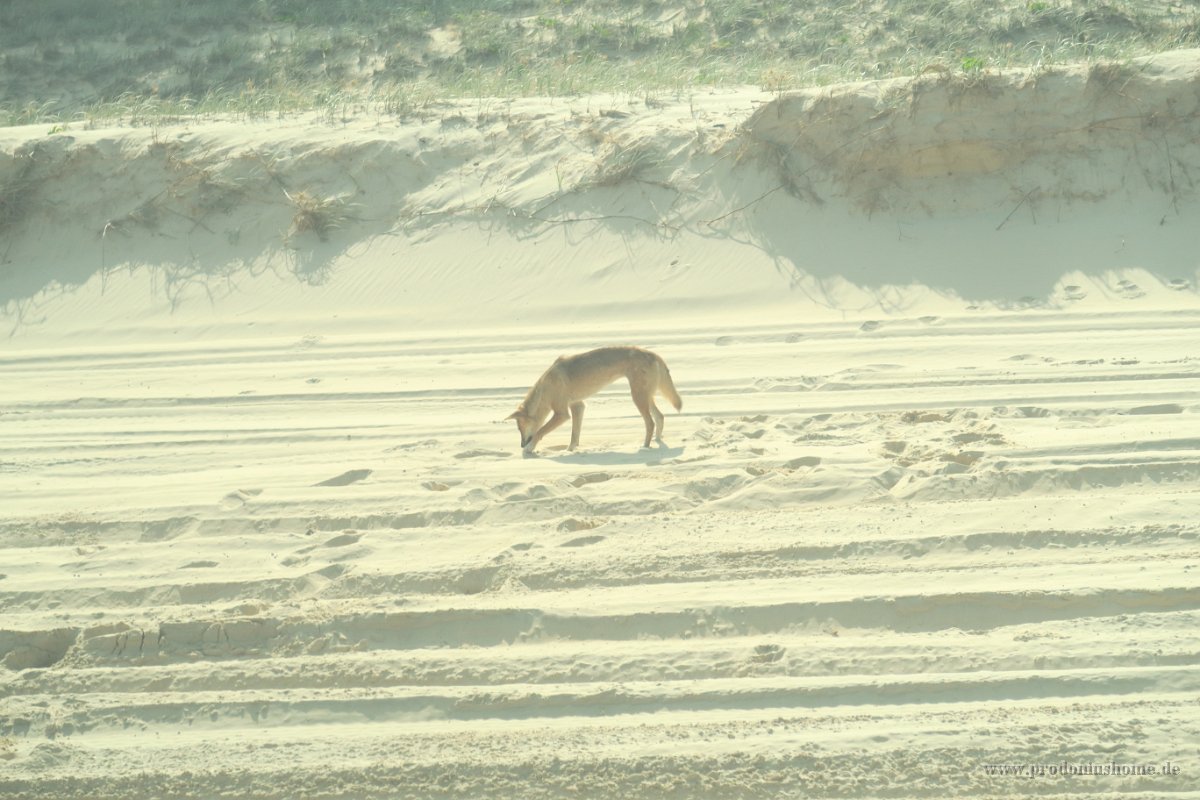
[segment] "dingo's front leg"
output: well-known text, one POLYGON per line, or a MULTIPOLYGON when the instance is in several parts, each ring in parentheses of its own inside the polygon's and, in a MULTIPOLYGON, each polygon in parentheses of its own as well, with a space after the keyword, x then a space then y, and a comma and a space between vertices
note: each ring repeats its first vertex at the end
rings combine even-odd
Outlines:
POLYGON ((572 429, 571 440, 569 450, 573 451, 578 447, 583 414, 585 404, 581 401, 576 401, 569 406, 572 422, 572 429))
POLYGON ((552 417, 535 433, 528 444, 524 449, 528 452, 532 452, 536 447, 542 438, 562 424, 568 419, 568 414, 555 410, 552 417))

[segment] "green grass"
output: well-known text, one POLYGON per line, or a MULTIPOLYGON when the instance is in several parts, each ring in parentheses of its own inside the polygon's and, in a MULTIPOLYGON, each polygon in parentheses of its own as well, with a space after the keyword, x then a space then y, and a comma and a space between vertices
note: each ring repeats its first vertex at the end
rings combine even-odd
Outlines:
POLYGON ((935 63, 951 69, 986 70, 1078 61, 1117 60, 1200 43, 1200 3, 1196 0, 998 0, 798 0, 485 0, 103 0, 9 0, 0 3, 0 124, 223 113, 263 115, 321 108, 332 114, 367 105, 401 114, 432 99, 477 96, 568 95, 592 92, 686 92, 709 86, 752 84, 779 90, 841 81, 915 74, 935 63))

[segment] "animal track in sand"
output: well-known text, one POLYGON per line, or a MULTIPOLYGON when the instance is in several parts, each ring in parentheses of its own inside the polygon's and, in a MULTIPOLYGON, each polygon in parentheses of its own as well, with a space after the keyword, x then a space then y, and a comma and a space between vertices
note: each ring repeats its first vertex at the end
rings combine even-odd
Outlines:
POLYGON ((168 519, 146 523, 138 540, 144 542, 159 542, 177 538, 194 533, 200 528, 200 521, 193 517, 174 517, 168 519))
POLYGON ((580 475, 570 482, 571 486, 578 488, 588 484, 608 481, 614 476, 605 472, 593 472, 580 475))
POLYGON ((607 537, 600 535, 592 535, 575 538, 561 544, 560 547, 582 547, 598 543, 604 541, 607 537))
POLYGON ((1071 301, 1077 301, 1086 298, 1087 292, 1077 285, 1067 285, 1062 288, 1062 295, 1064 300, 1071 301))
POLYGON ((784 341, 787 343, 795 343, 801 341, 803 338, 803 334, 797 333, 790 333, 785 336, 784 341))
POLYGON ((884 324, 879 321, 870 320, 862 323, 859 328, 860 331, 867 332, 872 332, 877 330, 884 324))
POLYGON ((231 510, 239 508, 245 505, 246 501, 252 497, 256 497, 262 493, 262 489, 240 490, 240 489, 229 493, 222 498, 218 505, 224 510, 231 510))
POLYGON ((317 335, 305 335, 292 347, 297 350, 305 350, 314 348, 322 342, 324 337, 317 335))
POLYGON ((314 484, 314 486, 328 486, 337 487, 344 486, 361 481, 371 475, 373 471, 369 469, 357 469, 350 470, 332 478, 314 484))
POLYGON ((342 547, 357 543, 361 539, 364 533, 355 531, 346 531, 323 542, 321 547, 342 547))
POLYGON ((985 454, 981 451, 961 451, 957 453, 945 453, 940 456, 941 461, 966 467, 970 467, 977 463, 985 454))
POLYGON ((505 458, 509 457, 513 454, 505 451, 501 451, 481 449, 473 449, 455 454, 455 459, 463 459, 484 457, 505 458))
POLYGON ((822 458, 815 456, 804 456, 798 458, 792 459, 786 462, 782 465, 785 469, 793 470, 795 469, 819 466, 822 462, 822 458))
POLYGON ((558 530, 564 532, 575 532, 593 529, 602 525, 607 521, 602 519, 580 519, 571 517, 563 520, 557 527, 558 530))
POLYGON ((1190 281, 1179 278, 1169 280, 1166 285, 1172 290, 1181 291, 1186 290, 1191 288, 1190 281))
POLYGON ((772 378, 767 377, 755 379, 752 385, 757 391, 770 392, 791 392, 808 391, 818 387, 822 383, 820 379, 809 377, 797 378, 793 377, 781 378, 772 378))
POLYGON ((758 664, 767 664, 776 662, 783 658, 785 650, 782 646, 774 644, 761 644, 755 646, 753 654, 750 659, 751 662, 758 664))
POLYGON ((436 439, 427 439, 416 441, 403 443, 392 446, 383 451, 389 453, 399 451, 406 451, 416 449, 425 449, 439 447, 441 443, 436 439))
POLYGON ((1177 404, 1169 403, 1135 407, 1125 412, 1128 415, 1147 415, 1170 414, 1179 414, 1183 412, 1183 407, 1177 404))
MULTIPOLYGON (((555 496, 556 493, 549 487, 543 484, 534 484, 524 488, 520 491, 514 491, 502 495, 504 501, 509 502, 520 502, 538 500, 544 499, 555 496)), ((496 487, 496 493, 500 495, 504 488, 512 484, 506 484, 500 487, 496 487)))
POLYGON ((1123 279, 1116 284, 1117 291, 1124 299, 1136 299, 1145 296, 1145 292, 1136 284, 1126 279, 1123 279))
POLYGON ((900 417, 900 420, 905 423, 912 424, 921 424, 935 422, 948 422, 953 416, 953 412, 913 411, 903 413, 900 417))
POLYGON ((732 344, 737 340, 732 336, 721 336, 714 340, 714 344, 717 346, 727 346, 732 344))

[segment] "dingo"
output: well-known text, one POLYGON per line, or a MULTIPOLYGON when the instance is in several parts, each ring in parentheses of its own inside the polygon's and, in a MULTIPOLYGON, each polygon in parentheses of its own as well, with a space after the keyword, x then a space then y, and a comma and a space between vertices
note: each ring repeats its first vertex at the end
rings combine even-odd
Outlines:
POLYGON ((584 407, 583 400, 623 376, 628 379, 634 404, 644 419, 646 433, 643 447, 649 447, 652 436, 661 441, 664 418, 653 402, 655 394, 660 393, 669 400, 676 410, 681 410, 682 403, 663 359, 654 353, 631 345, 601 348, 568 357, 559 357, 531 388, 517 410, 506 419, 516 419, 524 451, 531 452, 545 436, 570 418, 572 422, 570 450, 575 450, 578 445, 584 407), (550 412, 554 415, 543 424, 550 412))

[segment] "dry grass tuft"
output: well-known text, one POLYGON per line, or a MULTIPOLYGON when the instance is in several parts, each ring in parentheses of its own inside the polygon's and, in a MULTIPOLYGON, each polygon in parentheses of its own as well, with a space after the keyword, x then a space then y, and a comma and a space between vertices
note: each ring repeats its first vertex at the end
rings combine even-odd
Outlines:
POLYGON ((321 242, 327 241, 331 233, 343 227, 353 216, 353 204, 349 203, 346 195, 336 195, 322 198, 306 190, 292 194, 285 190, 285 194, 295 209, 289 237, 310 232, 316 235, 321 242))

